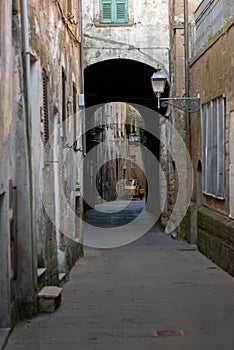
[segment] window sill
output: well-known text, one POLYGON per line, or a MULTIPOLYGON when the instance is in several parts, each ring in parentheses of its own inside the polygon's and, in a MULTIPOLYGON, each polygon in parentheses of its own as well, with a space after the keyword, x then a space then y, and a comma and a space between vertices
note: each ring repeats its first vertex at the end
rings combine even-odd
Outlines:
POLYGON ((95 27, 99 27, 103 28, 110 27, 132 27, 134 24, 133 20, 126 23, 100 23, 100 22, 96 20, 95 22, 94 20, 94 23, 95 27))
POLYGON ((211 197, 215 199, 224 201, 225 199, 225 198, 220 196, 216 196, 216 195, 204 192, 203 191, 203 195, 208 196, 206 197, 211 197))

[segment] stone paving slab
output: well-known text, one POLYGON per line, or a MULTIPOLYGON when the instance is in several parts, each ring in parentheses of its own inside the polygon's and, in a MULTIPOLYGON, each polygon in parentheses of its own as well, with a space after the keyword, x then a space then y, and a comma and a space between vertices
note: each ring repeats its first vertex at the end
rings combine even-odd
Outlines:
POLYGON ((8 336, 9 336, 10 330, 10 328, 0 328, 0 349, 2 348, 6 341, 8 336))
POLYGON ((234 350, 234 282, 233 278, 197 251, 195 246, 190 245, 183 241, 177 241, 166 235, 156 226, 140 239, 128 245, 113 249, 99 249, 85 248, 85 257, 79 261, 71 273, 69 282, 64 285, 62 306, 52 314, 45 314, 24 322, 20 322, 13 330, 5 350, 133 350, 234 350), (167 331, 172 334, 181 330, 185 336, 155 336, 161 332, 167 331))

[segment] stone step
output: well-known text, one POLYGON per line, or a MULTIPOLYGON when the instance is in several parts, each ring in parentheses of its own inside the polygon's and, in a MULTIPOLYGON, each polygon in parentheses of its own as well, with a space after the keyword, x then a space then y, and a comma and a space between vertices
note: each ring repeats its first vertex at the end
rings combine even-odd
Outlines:
POLYGON ((45 285, 45 276, 46 268, 38 268, 37 271, 37 291, 39 292, 45 285))
POLYGON ((56 308, 60 306, 61 302, 61 296, 63 288, 58 287, 54 286, 46 286, 42 288, 38 294, 38 306, 39 312, 54 312, 56 308))
POLYGON ((59 273, 59 286, 62 287, 63 287, 68 278, 66 273, 59 273))

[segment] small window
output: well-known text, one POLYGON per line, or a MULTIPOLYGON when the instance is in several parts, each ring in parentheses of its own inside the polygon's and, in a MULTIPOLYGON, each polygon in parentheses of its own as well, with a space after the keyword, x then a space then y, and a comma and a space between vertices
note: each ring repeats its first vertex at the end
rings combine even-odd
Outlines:
MULTIPOLYGON (((130 156, 130 160, 131 164, 130 163, 131 168, 136 168, 136 156, 134 155, 135 156, 130 156)), ((135 180, 131 180, 133 181, 132 185, 135 185, 135 180)))
POLYGON ((128 1, 126 0, 100 0, 100 22, 103 23, 127 23, 128 21, 128 1))
POLYGON ((68 17, 71 17, 72 15, 72 0, 67 0, 67 13, 68 17))
POLYGON ((62 67, 62 124, 63 136, 65 140, 66 138, 66 116, 67 118, 66 111, 66 106, 67 108, 66 99, 66 74, 64 69, 62 67))

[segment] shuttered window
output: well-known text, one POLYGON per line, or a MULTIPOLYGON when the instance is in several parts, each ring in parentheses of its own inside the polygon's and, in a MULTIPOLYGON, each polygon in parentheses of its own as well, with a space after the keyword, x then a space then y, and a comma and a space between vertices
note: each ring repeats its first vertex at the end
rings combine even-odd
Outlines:
POLYGON ((62 128, 64 141, 66 138, 66 116, 67 118, 66 111, 66 78, 66 74, 64 69, 62 67, 62 128))
POLYGON ((202 119, 201 117, 202 125, 202 157, 203 165, 202 182, 203 192, 209 195, 211 195, 217 198, 225 198, 225 96, 221 96, 210 101, 202 106, 202 119))
POLYGON ((127 23, 128 21, 128 1, 126 0, 100 0, 100 22, 103 23, 127 23))
POLYGON ((44 133, 44 142, 47 143, 49 139, 49 118, 48 99, 48 78, 47 71, 44 69, 43 68, 42 75, 43 93, 43 115, 44 133))
POLYGON ((231 112, 230 119, 230 130, 229 137, 230 157, 229 174, 230 182, 229 186, 230 206, 230 217, 234 219, 234 141, 233 143, 234 137, 234 112, 231 112))
POLYGON ((71 16, 72 14, 72 0, 67 0, 67 12, 68 16, 71 16))

